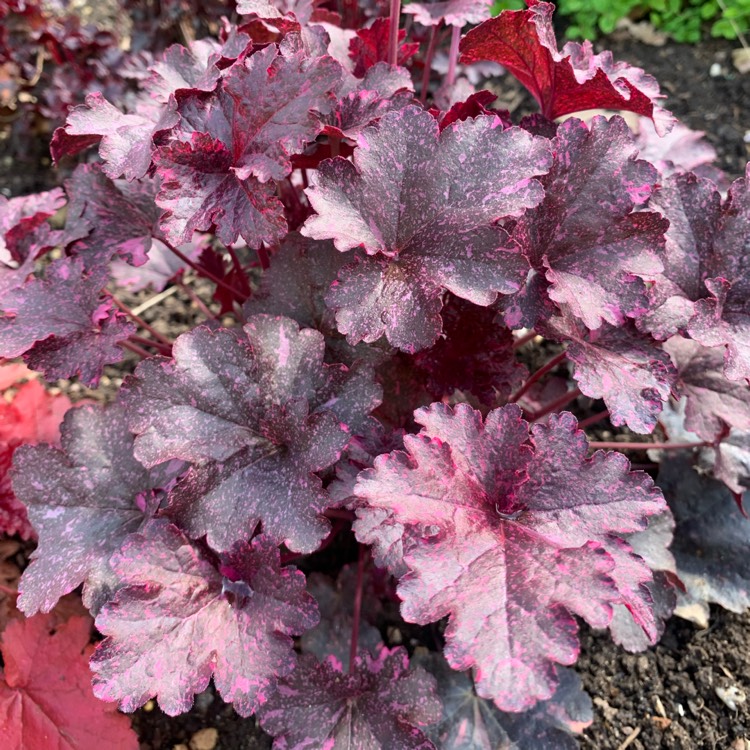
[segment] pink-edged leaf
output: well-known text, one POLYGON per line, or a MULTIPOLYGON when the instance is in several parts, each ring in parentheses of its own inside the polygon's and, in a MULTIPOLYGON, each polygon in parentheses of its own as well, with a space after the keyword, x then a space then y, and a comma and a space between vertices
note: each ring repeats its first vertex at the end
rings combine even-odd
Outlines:
POLYGON ((685 427, 704 440, 712 441, 724 433, 725 425, 750 432, 750 388, 746 382, 727 380, 723 373, 724 352, 722 347, 707 348, 694 341, 676 336, 663 343, 663 348, 672 358, 679 373, 675 389, 678 395, 686 396, 685 427))
POLYGON ((51 610, 62 596, 84 583, 84 601, 89 608, 97 609, 108 596, 114 583, 108 560, 129 533, 137 531, 155 511, 159 502, 155 490, 162 485, 163 471, 145 469, 133 456, 133 437, 127 428, 122 408, 116 405, 105 407, 85 405, 68 411, 62 427, 61 448, 55 448, 49 445, 23 446, 16 450, 12 475, 14 492, 27 506, 30 519, 39 537, 39 542, 22 577, 18 607, 27 615, 51 610))
MULTIPOLYGON (((675 560, 669 548, 673 541, 675 522, 671 513, 650 517, 648 528, 643 531, 627 535, 627 542, 635 556, 639 557, 653 573, 653 580, 644 580, 636 590, 631 587, 630 609, 626 602, 615 605, 610 631, 614 641, 632 653, 644 651, 652 644, 653 638, 648 637, 638 615, 645 607, 652 612, 656 631, 654 636, 661 638, 667 621, 673 614, 676 602, 675 580, 676 566, 675 560)), ((642 564, 624 557, 627 566, 624 571, 634 563, 638 566, 642 564)), ((637 571, 633 580, 637 580, 637 571)))
POLYGON ((104 174, 99 165, 78 165, 70 179, 66 181, 66 191, 70 200, 66 218, 66 234, 73 240, 70 250, 71 254, 80 256, 88 269, 107 262, 115 254, 135 267, 146 263, 153 236, 159 232, 156 226, 160 213, 154 202, 157 186, 150 180, 140 180, 136 182, 113 181, 104 174))
POLYGON ((676 521, 675 540, 672 550, 676 560, 677 574, 686 588, 686 594, 678 598, 703 606, 708 615, 707 603, 715 603, 734 612, 741 613, 750 608, 750 520, 742 515, 730 491, 721 483, 693 470, 688 457, 671 455, 661 462, 658 481, 664 492, 676 521))
POLYGON ((620 326, 626 318, 641 315, 649 307, 643 278, 652 279, 663 269, 659 254, 668 224, 658 213, 633 211, 647 200, 658 178, 656 170, 646 162, 636 159, 637 154, 629 128, 622 118, 596 116, 589 126, 576 118, 559 125, 553 144, 555 159, 550 172, 541 179, 547 193, 544 201, 520 220, 514 233, 532 264, 533 273, 519 297, 506 303, 506 319, 512 327, 532 327, 549 314, 549 299, 557 306, 564 305, 590 329, 596 329, 604 322, 620 326))
POLYGON ((519 711, 552 696, 557 684, 555 664, 572 664, 578 656, 576 613, 598 628, 610 623, 613 604, 622 598, 610 575, 616 563, 602 545, 613 542, 613 535, 643 530, 648 516, 664 511, 664 499, 646 474, 628 473, 629 462, 620 454, 599 452, 587 459, 587 441, 570 413, 551 417, 547 425, 528 426, 516 405, 493 410, 483 422, 480 413, 461 403, 454 410, 440 403, 416 411, 415 418, 424 428, 420 435, 404 437, 406 450, 378 457, 374 468, 361 473, 355 492, 362 501, 354 533, 370 513, 388 511, 405 529, 421 527, 422 540, 405 550, 404 559, 409 571, 398 584, 404 619, 424 624, 449 616, 444 654, 452 667, 461 670, 473 668, 478 695, 493 699, 502 710, 519 711))
POLYGON ((261 243, 274 244, 285 235, 287 227, 281 202, 276 196, 275 186, 271 183, 261 183, 256 180, 240 180, 232 170, 233 160, 230 152, 222 142, 204 133, 194 133, 190 142, 177 142, 158 150, 154 158, 161 184, 156 203, 164 210, 160 228, 173 243, 182 244, 189 242, 195 231, 209 231, 216 225, 216 236, 226 244, 232 244, 240 236, 252 247, 258 247, 261 243))
POLYGON ((611 52, 606 51, 596 55, 589 40, 583 43, 569 42, 559 52, 552 23, 553 4, 536 0, 527 0, 528 10, 505 11, 468 32, 461 41, 461 63, 471 63, 488 60, 501 64, 525 86, 538 102, 544 115, 550 119, 585 110, 599 108, 631 111, 652 119, 659 134, 667 133, 675 119, 657 104, 663 97, 655 80, 641 69, 613 60, 611 52))
POLYGON ((499 710, 492 702, 477 696, 470 673, 453 671, 439 654, 431 653, 414 657, 413 662, 423 666, 436 677, 438 694, 443 703, 442 720, 425 731, 439 750, 495 750, 508 747, 517 750, 576 750, 579 746, 574 736, 593 722, 593 709, 591 699, 581 686, 580 678, 573 670, 563 668, 559 670, 559 684, 552 699, 537 704, 533 709, 520 714, 507 713, 499 710))
POLYGON ((11 260, 19 261, 7 244, 8 236, 14 229, 13 239, 18 242, 27 234, 31 233, 47 219, 58 211, 65 203, 65 196, 61 188, 56 188, 51 191, 16 197, 8 199, 4 196, 0 196, 0 264, 6 264, 11 260), (21 228, 21 237, 17 231, 21 228))
POLYGON ((385 63, 378 63, 367 70, 362 81, 354 80, 358 83, 353 90, 347 89, 331 113, 321 119, 325 125, 324 134, 342 138, 356 139, 357 135, 388 112, 400 110, 414 103, 414 90, 410 74, 406 69, 390 66, 385 63))
MULTIPOLYGON (((349 41, 349 56, 354 64, 354 75, 359 78, 363 77, 368 69, 380 62, 387 62, 390 30, 390 18, 376 18, 374 22, 366 28, 358 29, 355 37, 349 41)), ((397 33, 398 44, 396 64, 403 67, 408 61, 419 50, 419 44, 413 42, 405 43, 406 29, 399 29, 397 33)))
POLYGON ((676 381, 677 374, 668 354, 649 336, 639 333, 632 324, 617 328, 606 324, 593 332, 570 316, 549 319, 544 328, 552 337, 569 343, 566 353, 567 359, 573 363, 573 375, 582 393, 592 398, 603 399, 609 411, 612 424, 616 426, 625 424, 636 433, 649 433, 653 431, 658 417, 676 381))
MULTIPOLYGON (((119 259, 113 260, 110 265, 111 276, 118 286, 124 287, 133 292, 140 291, 149 287, 156 291, 161 291, 179 274, 185 270, 187 264, 158 239, 153 239, 148 254, 148 259, 144 265, 135 267, 119 259)), ((208 246, 205 236, 196 235, 193 241, 177 248, 185 255, 193 261, 197 261, 199 256, 208 246)))
POLYGON ((653 164, 662 175, 667 176, 675 172, 688 172, 713 163, 717 158, 716 149, 704 138, 705 132, 692 130, 678 120, 668 134, 660 136, 656 131, 653 124, 648 118, 642 117, 638 121, 636 144, 641 158, 653 164))
POLYGON ((141 533, 130 535, 111 563, 122 587, 96 618, 96 628, 107 637, 97 648, 91 660, 95 694, 103 700, 118 701, 122 711, 133 711, 155 696, 164 712, 173 716, 190 710, 194 694, 204 691, 212 677, 220 695, 242 716, 250 716, 267 697, 270 680, 293 671, 296 662, 291 635, 298 635, 318 622, 316 602, 305 591, 305 576, 294 567, 281 567, 279 549, 265 536, 254 538, 250 544, 238 543, 223 559, 219 571, 180 531, 165 521, 152 521, 141 533))
POLYGON ((444 21, 446 25, 461 27, 467 24, 478 24, 484 21, 489 17, 491 0, 448 0, 442 1, 438 0, 434 2, 416 3, 408 3, 403 9, 404 13, 413 15, 416 22, 426 26, 435 26, 444 21))
POLYGON ((96 385, 105 364, 120 361, 123 351, 116 345, 136 331, 135 327, 107 301, 102 300, 100 294, 107 281, 107 269, 98 267, 86 274, 81 260, 64 258, 55 261, 46 268, 44 278, 30 280, 26 285, 7 294, 0 302, 5 314, 0 320, 0 356, 11 358, 23 355, 29 366, 44 373, 47 379, 67 378, 77 374, 85 384, 96 385))
POLYGON ((197 329, 176 339, 173 349, 174 360, 154 359, 140 363, 135 378, 123 386, 123 398, 136 439, 136 455, 147 467, 175 457, 196 464, 171 494, 169 512, 192 537, 208 534, 209 544, 222 551, 250 535, 260 521, 267 535, 297 551, 313 551, 329 530, 328 522, 319 515, 331 502, 316 473, 336 462, 352 435, 365 429, 369 413, 380 403, 380 392, 368 367, 323 364, 324 338, 319 332, 301 328, 291 319, 257 315, 244 326, 244 336, 228 330, 197 329))
POLYGON ((528 373, 525 367, 516 360, 513 349, 513 336, 510 330, 503 325, 501 317, 494 309, 480 307, 454 297, 446 303, 442 313, 443 323, 443 336, 432 348, 421 351, 415 357, 415 362, 426 375, 426 387, 435 400, 450 396, 457 390, 473 394, 484 404, 492 406, 505 401, 512 391, 518 388, 528 373))
POLYGON ((748 234, 750 230, 750 171, 746 176, 733 183, 724 202, 713 182, 691 174, 677 175, 667 179, 651 201, 670 221, 663 275, 659 278, 652 293, 654 312, 645 317, 640 325, 660 338, 666 338, 674 333, 687 331, 692 338, 707 347, 726 346, 724 373, 732 381, 750 380, 750 272, 746 263, 748 234))
POLYGON ((433 746, 421 728, 439 719, 441 704, 435 693, 435 679, 421 668, 410 668, 406 649, 382 647, 376 656, 364 655, 357 658, 355 672, 347 674, 333 657, 319 664, 312 656, 302 657, 293 673, 278 683, 258 712, 260 723, 264 730, 277 738, 276 746, 290 750, 325 748, 330 750, 396 748, 400 750, 433 750, 433 746))
POLYGON ((165 50, 161 59, 154 63, 150 68, 154 75, 154 80, 151 90, 151 95, 156 95, 163 101, 168 102, 170 95, 188 92, 213 92, 222 74, 217 64, 221 59, 221 45, 209 38, 190 41, 189 48, 178 44, 173 44, 165 50))
POLYGON ((137 736, 131 728, 129 719, 118 713, 115 707, 97 700, 92 691, 87 660, 90 649, 91 622, 89 618, 73 617, 61 623, 52 615, 40 616, 29 619, 13 619, 3 631, 1 647, 4 667, 0 672, 0 732, 5 750, 33 750, 37 749, 76 750, 100 745, 104 737, 110 750, 138 750, 139 744, 137 736))
POLYGON ((52 155, 55 161, 59 161, 63 156, 72 155, 95 143, 99 143, 99 154, 105 163, 103 170, 112 179, 122 176, 129 180, 139 179, 145 176, 151 164, 154 147, 153 140, 157 135, 175 127, 180 120, 175 99, 171 99, 164 107, 152 107, 141 113, 125 114, 107 101, 99 91, 86 96, 85 104, 77 106, 70 111, 65 126, 55 131, 51 147, 52 155))
POLYGON ((518 215, 542 199, 541 187, 534 176, 544 173, 550 161, 546 143, 514 128, 503 130, 494 116, 459 122, 441 132, 432 115, 413 106, 384 116, 377 127, 361 132, 352 162, 340 158, 322 164, 307 195, 318 215, 308 219, 301 233, 316 239, 332 239, 340 252, 362 246, 369 255, 344 268, 326 300, 335 311, 339 329, 352 343, 376 341, 384 332, 390 343, 406 351, 414 352, 436 342, 440 332, 441 294, 446 288, 457 296, 487 307, 498 295, 515 292, 526 270, 526 262, 503 229, 495 224, 500 217, 518 215))

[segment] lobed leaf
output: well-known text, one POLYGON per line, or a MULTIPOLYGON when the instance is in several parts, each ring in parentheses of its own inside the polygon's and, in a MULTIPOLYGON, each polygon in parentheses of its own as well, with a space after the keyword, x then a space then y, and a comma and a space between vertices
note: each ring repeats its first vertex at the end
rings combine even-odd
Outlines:
POLYGON ((504 11, 468 32, 460 42, 460 62, 467 64, 488 60, 501 64, 525 86, 538 102, 544 115, 550 119, 585 110, 598 108, 629 111, 651 118, 660 136, 668 133, 675 119, 657 104, 662 97, 656 80, 639 68, 613 60, 611 52, 607 51, 594 55, 591 43, 567 42, 562 50, 558 50, 552 20, 555 5, 537 0, 527 0, 527 10, 504 11))
POLYGON ((258 709, 274 677, 288 674, 296 666, 292 637, 315 625, 318 619, 316 602, 305 592, 305 576, 292 567, 281 567, 279 549, 265 536, 256 537, 250 544, 240 543, 227 553, 219 571, 177 528, 164 521, 155 521, 129 537, 111 562, 121 586, 113 599, 97 615, 96 628, 107 637, 98 645, 91 661, 96 696, 103 700, 118 701, 122 711, 134 711, 155 695, 163 711, 172 716, 189 711, 195 694, 204 691, 212 677, 220 695, 242 716, 248 716, 258 709))
MULTIPOLYGON (((665 509, 663 498, 646 474, 628 473, 628 462, 621 454, 600 452, 586 459, 587 443, 571 414, 550 417, 548 425, 535 425, 530 432, 515 404, 490 412, 485 422, 471 407, 435 404, 414 414, 424 429, 420 435, 404 437, 406 451, 378 457, 374 468, 361 473, 355 492, 362 502, 354 528, 356 534, 372 512, 388 512, 407 529, 422 525, 421 542, 405 548, 404 560, 409 572, 400 579, 399 590, 405 620, 425 624, 449 615, 444 655, 455 670, 473 668, 478 695, 493 699, 501 710, 520 711, 553 695, 557 682, 555 664, 573 664, 578 653, 574 613, 598 628, 610 623, 613 604, 628 597, 626 586, 637 586, 647 574, 646 566, 626 572, 603 547, 628 546, 615 535, 644 529, 647 517, 665 509)), ((644 618, 641 624, 650 631, 653 623, 644 618)))
POLYGON ((500 217, 518 215, 541 200, 543 192, 534 177, 546 171, 549 156, 546 144, 518 129, 500 129, 497 118, 486 116, 457 123, 441 132, 433 116, 412 106, 383 116, 378 127, 361 132, 352 162, 340 159, 321 164, 315 184, 306 193, 318 215, 308 219, 301 232, 314 239, 331 239, 341 252, 362 246, 368 255, 342 270, 326 301, 336 312, 337 325, 351 343, 376 341, 384 332, 390 343, 410 353, 434 344, 441 330, 440 295, 445 288, 457 296, 483 306, 491 305, 498 293, 509 294, 518 288, 527 264, 506 232, 495 223, 500 217))

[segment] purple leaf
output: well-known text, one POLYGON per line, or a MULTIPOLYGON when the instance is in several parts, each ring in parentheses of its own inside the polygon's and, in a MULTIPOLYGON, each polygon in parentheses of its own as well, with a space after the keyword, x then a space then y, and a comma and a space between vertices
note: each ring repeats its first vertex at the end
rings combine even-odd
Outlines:
POLYGON ((150 107, 141 113, 125 114, 108 102, 100 92, 86 95, 85 104, 73 108, 68 115, 66 126, 55 131, 51 147, 53 157, 56 162, 66 155, 72 155, 89 146, 100 141, 99 154, 105 163, 103 170, 112 179, 122 176, 129 180, 139 179, 145 176, 151 164, 154 147, 153 140, 157 135, 175 127, 180 119, 174 98, 162 107, 150 107))
POLYGON ((661 174, 667 176, 675 172, 688 172, 710 164, 717 159, 716 149, 704 138, 705 133, 701 131, 694 131, 677 120, 669 134, 661 135, 657 134, 652 122, 647 118, 643 117, 638 120, 636 142, 640 158, 654 165, 661 174))
POLYGON ((647 517, 665 510, 663 498, 646 474, 628 472, 628 461, 620 454, 599 452, 587 460, 587 442, 571 414, 550 417, 548 425, 534 425, 531 434, 516 405, 493 410, 483 423, 480 413, 461 403, 453 410, 440 403, 415 412, 415 420, 425 428, 418 436, 405 436, 406 453, 397 451, 376 459, 375 468, 361 473, 355 493, 364 501, 357 518, 366 519, 370 513, 388 511, 407 529, 422 525, 421 542, 404 551, 409 573, 401 578, 399 589, 404 620, 425 624, 449 615, 444 655, 453 668, 463 670, 473 667, 478 695, 493 699, 501 710, 519 711, 552 696, 557 684, 555 664, 573 664, 578 654, 575 613, 597 628, 609 625, 613 605, 621 596, 610 576, 615 561, 602 547, 616 535, 644 529, 647 517))
POLYGON ((750 608, 750 520, 742 516, 729 490, 717 481, 693 471, 686 456, 671 456, 661 462, 658 481, 664 492, 676 521, 675 541, 672 548, 677 563, 677 574, 687 589, 686 596, 680 597, 682 605, 686 599, 704 607, 707 616, 707 603, 715 603, 740 614, 750 608))
POLYGON ((724 373, 732 381, 750 380, 750 280, 746 259, 746 240, 750 227, 750 195, 748 191, 749 174, 733 183, 723 204, 713 182, 689 174, 672 176, 651 201, 670 221, 663 278, 658 278, 653 294, 655 311, 640 324, 660 338, 666 338, 673 333, 686 330, 692 338, 707 347, 726 346, 724 373))
POLYGON ((21 446, 14 454, 13 488, 16 495, 27 506, 30 519, 39 537, 39 543, 21 579, 18 606, 28 617, 40 611, 49 612, 61 597, 84 582, 84 603, 91 609, 97 609, 107 598, 115 582, 108 560, 129 533, 137 531, 156 510, 158 503, 154 490, 160 486, 161 472, 146 470, 133 456, 133 436, 127 429, 122 408, 116 405, 105 408, 87 404, 68 411, 61 429, 61 449, 49 445, 21 446))
POLYGON ((233 244, 240 235, 252 247, 258 247, 261 243, 274 244, 284 236, 287 227, 281 202, 276 196, 275 186, 270 183, 263 184, 255 180, 240 180, 232 170, 233 164, 231 153, 221 141, 203 133, 193 133, 190 142, 177 142, 159 149, 153 157, 161 183, 156 203, 164 210, 160 226, 166 237, 176 244, 188 243, 195 231, 210 231, 215 223, 217 237, 226 244, 233 244))
POLYGON ((264 20, 279 19, 293 13, 300 24, 307 24, 311 19, 316 0, 237 0, 237 12, 241 15, 254 15, 264 20))
POLYGON ((627 317, 636 317, 647 309, 646 285, 641 277, 652 278, 663 269, 658 253, 668 224, 657 212, 634 212, 634 208, 647 200, 658 177, 656 170, 646 162, 638 160, 631 133, 623 118, 596 116, 589 127, 579 120, 571 119, 560 125, 553 143, 555 158, 551 171, 541 179, 547 193, 544 201, 521 219, 514 233, 534 269, 520 299, 506 302, 506 319, 513 328, 532 327, 548 315, 548 297, 558 306, 564 305, 590 329, 598 328, 605 322, 620 326, 627 317))
POLYGON ((414 20, 424 26, 434 26, 439 24, 443 21, 448 25, 462 27, 467 24, 479 24, 488 18, 491 4, 489 0, 451 0, 439 1, 434 2, 418 3, 410 3, 403 8, 403 12, 414 16, 414 20))
POLYGON ((346 748, 397 748, 401 750, 430 750, 434 747, 420 728, 440 719, 440 702, 434 692, 435 680, 421 668, 410 668, 406 650, 402 648, 389 649, 382 647, 377 656, 366 655, 357 658, 355 673, 345 674, 337 661, 332 657, 320 664, 311 656, 302 657, 296 670, 287 678, 280 680, 275 690, 258 710, 260 723, 264 730, 277 738, 275 745, 292 750, 323 747, 338 750, 346 748))
POLYGON ((166 102, 172 94, 191 92, 211 92, 215 90, 221 74, 217 64, 222 58, 220 45, 210 38, 191 41, 188 48, 176 43, 167 48, 161 60, 154 63, 150 68, 154 75, 151 93, 166 102))
POLYGON ((651 338, 636 331, 632 324, 618 328, 606 324, 593 332, 571 317, 551 319, 545 326, 550 335, 560 341, 569 341, 566 357, 574 364, 573 375, 582 393, 592 398, 603 398, 608 409, 612 424, 616 426, 625 424, 636 433, 651 433, 655 427, 658 416, 669 396, 676 379, 676 371, 668 355, 651 338))
POLYGON ((43 279, 32 279, 22 287, 6 294, 0 303, 6 314, 0 318, 0 355, 9 359, 22 355, 31 368, 43 372, 48 380, 71 377, 77 374, 84 384, 96 386, 105 364, 120 361, 123 351, 116 345, 136 331, 135 327, 107 301, 102 300, 100 293, 107 281, 107 269, 99 267, 86 274, 81 260, 64 258, 55 261, 48 266, 43 279))
POLYGON ((323 364, 324 340, 319 332, 302 328, 289 319, 260 315, 252 317, 241 334, 224 329, 215 332, 203 327, 178 337, 173 347, 174 360, 154 359, 141 362, 134 378, 123 387, 123 400, 128 410, 131 429, 137 434, 135 454, 147 467, 175 457, 196 464, 171 494, 169 512, 193 538, 208 534, 209 543, 217 550, 227 550, 234 542, 249 537, 260 521, 265 533, 296 551, 312 552, 328 532, 328 524, 319 514, 332 503, 316 473, 335 463, 352 434, 364 430, 370 413, 381 399, 370 368, 323 364))
POLYGON ((533 709, 520 714, 507 713, 499 710, 492 702, 477 696, 469 673, 453 671, 439 654, 430 653, 415 657, 412 662, 426 668, 438 680, 438 694, 443 703, 443 715, 440 723, 428 728, 426 732, 440 750, 495 750, 508 747, 517 750, 576 750, 579 746, 573 734, 581 732, 593 722, 593 710, 590 697, 582 689, 578 675, 570 669, 559 669, 560 683, 551 700, 538 703, 533 709))
POLYGON ((519 387, 528 374, 526 368, 517 361, 513 349, 513 336, 509 329, 502 324, 502 319, 494 309, 480 307, 456 298, 450 298, 442 312, 444 334, 434 346, 417 354, 413 359, 426 376, 426 387, 434 399, 438 400, 445 396, 452 396, 456 390, 472 393, 484 404, 492 406, 505 401, 512 391, 519 387))
POLYGON ((652 118, 659 135, 667 134, 674 121, 672 115, 657 104, 662 97, 656 80, 640 69, 614 60, 609 50, 596 55, 589 40, 583 43, 569 42, 558 52, 552 21, 554 5, 536 0, 528 0, 528 10, 504 11, 471 30, 461 41, 461 62, 465 64, 489 60, 501 64, 527 88, 538 102, 544 115, 552 120, 563 115, 598 108, 630 111, 652 118))
POLYGON ((713 441, 723 433, 726 425, 742 430, 750 430, 750 388, 746 382, 734 382, 726 379, 723 374, 723 348, 707 348, 694 341, 675 336, 664 343, 663 348, 672 358, 677 368, 678 376, 675 388, 677 395, 686 397, 685 427, 696 434, 703 440, 713 441))
POLYGON ((414 103, 412 78, 406 69, 388 65, 382 61, 368 69, 362 81, 352 77, 353 87, 347 81, 336 105, 331 113, 322 118, 326 134, 342 138, 356 139, 360 132, 387 113, 393 111, 398 111, 414 103))
POLYGON ((155 521, 127 539, 120 552, 113 556, 112 565, 121 585, 113 601, 107 604, 96 618, 96 626, 106 637, 98 646, 91 660, 95 693, 101 700, 118 701, 122 711, 134 711, 155 695, 163 711, 173 716, 190 710, 194 693, 203 692, 212 676, 218 692, 241 716, 250 716, 265 697, 272 678, 292 672, 295 662, 292 637, 315 625, 318 619, 315 601, 305 591, 305 576, 293 567, 281 567, 279 550, 263 535, 249 543, 238 543, 223 559, 221 572, 173 526, 163 521, 155 521))
POLYGON ((440 332, 440 296, 444 288, 464 299, 487 307, 498 295, 515 292, 526 270, 526 262, 508 236, 495 222, 505 216, 515 216, 542 200, 541 186, 532 176, 544 173, 550 161, 546 143, 514 128, 503 130, 495 117, 484 116, 457 123, 441 132, 433 116, 413 106, 382 116, 378 128, 368 128, 360 134, 352 163, 342 159, 324 162, 307 194, 318 215, 308 219, 301 233, 316 239, 332 239, 341 252, 362 246, 369 256, 342 270, 326 301, 335 309, 339 329, 353 343, 375 341, 385 333, 390 343, 413 353, 435 342, 440 332))
POLYGON ((66 233, 73 242, 69 252, 82 258, 87 269, 107 263, 112 256, 117 255, 135 267, 143 265, 147 260, 153 236, 159 232, 156 226, 159 216, 159 210, 154 203, 156 187, 151 179, 130 183, 118 180, 114 182, 104 175, 99 165, 79 165, 66 183, 66 190, 70 201, 66 218, 66 233))

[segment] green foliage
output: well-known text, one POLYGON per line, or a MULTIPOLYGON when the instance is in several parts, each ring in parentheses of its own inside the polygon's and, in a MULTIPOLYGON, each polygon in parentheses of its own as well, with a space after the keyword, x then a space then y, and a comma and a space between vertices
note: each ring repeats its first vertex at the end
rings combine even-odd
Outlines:
MULTIPOLYGON (((635 20, 647 19, 658 29, 668 34, 676 41, 686 43, 698 43, 710 29, 711 36, 737 40, 738 33, 745 34, 750 30, 750 0, 557 0, 558 12, 567 18, 568 24, 566 33, 569 38, 582 38, 593 39, 612 32, 621 18, 629 17, 635 20)), ((496 0, 492 7, 492 14, 497 15, 501 10, 522 8, 526 4, 521 0, 496 0)))

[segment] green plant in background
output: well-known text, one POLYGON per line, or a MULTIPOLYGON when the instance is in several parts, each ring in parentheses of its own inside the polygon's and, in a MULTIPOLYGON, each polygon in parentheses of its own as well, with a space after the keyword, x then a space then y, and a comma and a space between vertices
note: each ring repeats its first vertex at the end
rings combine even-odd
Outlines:
MULTIPOLYGON (((634 20, 648 20, 658 29, 668 34, 676 41, 686 43, 697 43, 702 39, 710 22, 710 36, 737 39, 750 30, 750 0, 557 0, 558 12, 568 20, 566 35, 570 38, 582 38, 593 39, 612 32, 620 19, 628 17, 634 20)), ((496 0, 492 8, 493 16, 506 9, 517 9, 525 6, 524 0, 496 0)))

